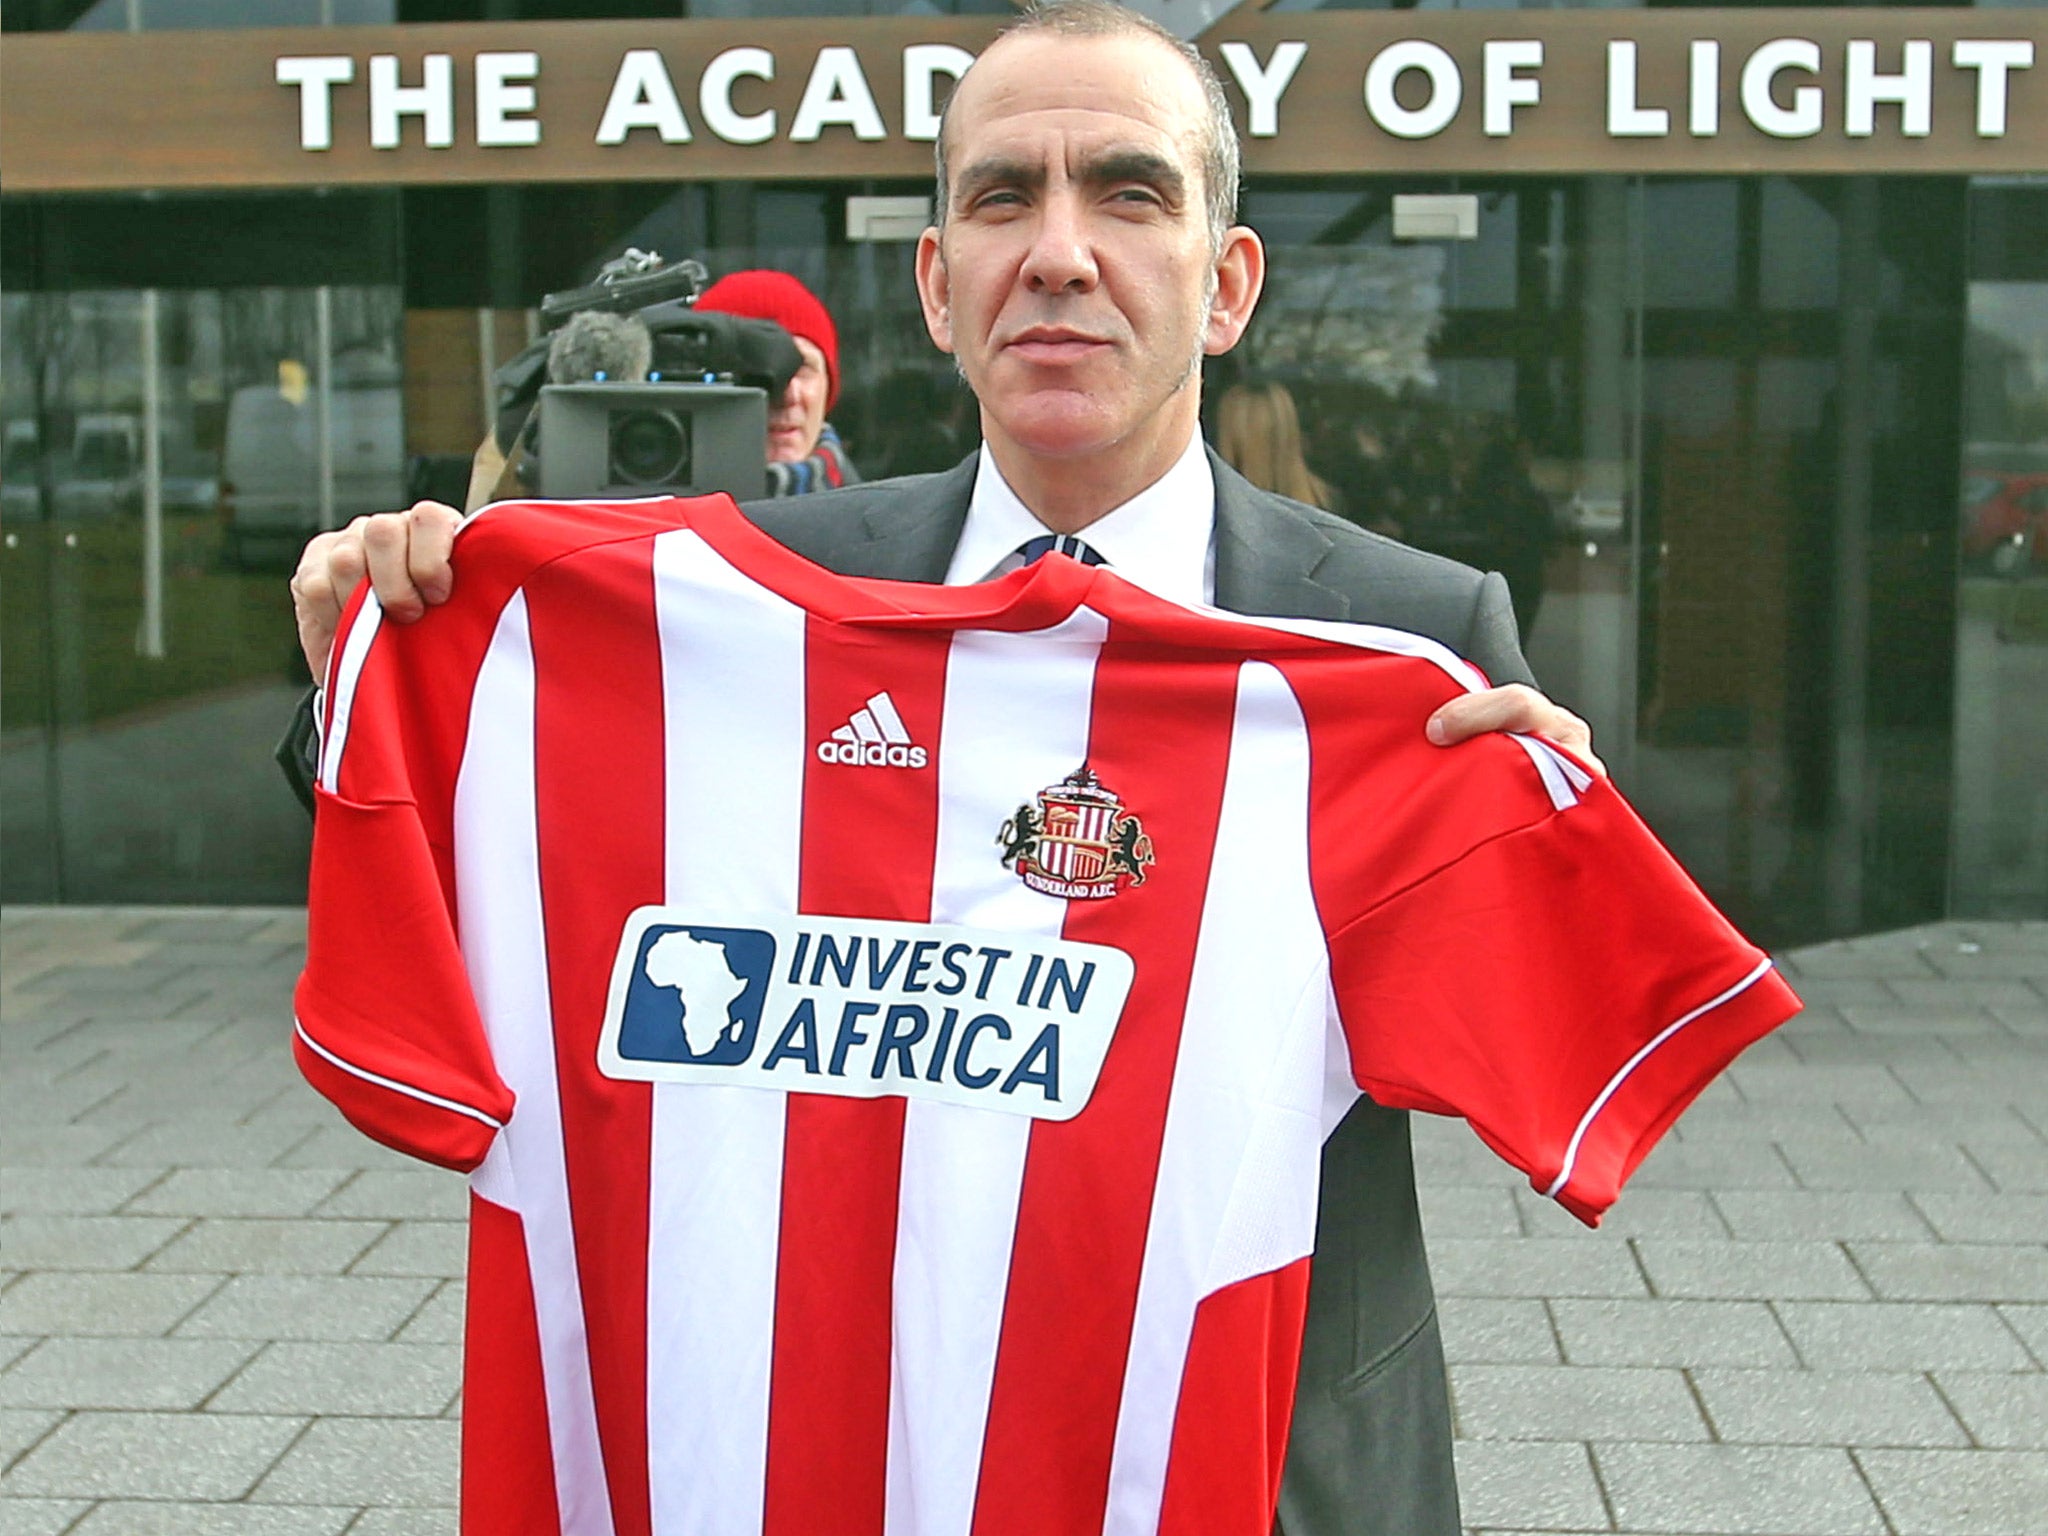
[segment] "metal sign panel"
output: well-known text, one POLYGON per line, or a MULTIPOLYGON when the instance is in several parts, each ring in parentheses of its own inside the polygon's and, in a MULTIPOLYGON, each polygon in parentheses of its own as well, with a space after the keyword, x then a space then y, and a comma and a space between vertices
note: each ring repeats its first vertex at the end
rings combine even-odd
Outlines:
MULTIPOLYGON (((945 93, 1001 18, 900 16, 838 19, 471 23, 372 28, 10 35, 0 58, 0 135, 7 144, 6 189, 13 192, 601 180, 923 178, 945 93)), ((2031 173, 2048 171, 2048 19, 2040 9, 1413 11, 1270 12, 1253 1, 1215 19, 1200 38, 1233 95, 1252 174, 1785 173, 2031 173)))

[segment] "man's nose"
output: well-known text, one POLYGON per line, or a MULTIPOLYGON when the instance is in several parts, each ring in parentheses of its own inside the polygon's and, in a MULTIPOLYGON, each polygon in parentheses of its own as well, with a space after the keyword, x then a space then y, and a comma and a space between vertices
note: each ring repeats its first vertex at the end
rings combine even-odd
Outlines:
POLYGON ((1078 198, 1055 193, 1044 198, 1021 275, 1028 288, 1042 292, 1084 291, 1095 285, 1098 272, 1083 208, 1078 198))

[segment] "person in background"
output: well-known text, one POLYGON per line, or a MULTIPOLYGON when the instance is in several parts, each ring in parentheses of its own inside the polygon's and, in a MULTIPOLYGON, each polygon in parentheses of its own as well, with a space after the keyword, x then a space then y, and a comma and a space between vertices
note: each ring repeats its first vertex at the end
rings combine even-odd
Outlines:
POLYGON ((1338 495, 1333 487, 1310 470, 1304 458, 1300 421, 1293 397, 1284 384, 1272 382, 1261 385, 1242 383, 1231 386, 1218 401, 1214 446, 1219 456, 1256 486, 1323 510, 1338 510, 1338 495))
POLYGON ((779 400, 771 404, 768 421, 769 495, 776 497, 794 496, 860 482, 860 477, 826 415, 838 399, 841 384, 836 327, 824 304, 798 279, 780 271, 753 269, 731 273, 710 285, 698 299, 696 309, 776 322, 791 334, 804 361, 779 400))

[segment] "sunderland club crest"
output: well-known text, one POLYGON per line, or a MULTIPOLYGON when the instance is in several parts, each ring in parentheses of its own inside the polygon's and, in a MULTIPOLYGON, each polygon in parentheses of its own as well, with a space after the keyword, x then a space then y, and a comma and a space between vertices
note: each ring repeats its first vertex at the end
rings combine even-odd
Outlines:
POLYGON ((1034 803, 1023 804, 1003 826, 998 838, 1005 867, 1012 867, 1030 888, 1057 897, 1086 900, 1104 899, 1119 893, 1121 880, 1141 886, 1154 859, 1153 846, 1138 817, 1123 808, 1120 800, 1085 764, 1057 784, 1038 792, 1034 803))

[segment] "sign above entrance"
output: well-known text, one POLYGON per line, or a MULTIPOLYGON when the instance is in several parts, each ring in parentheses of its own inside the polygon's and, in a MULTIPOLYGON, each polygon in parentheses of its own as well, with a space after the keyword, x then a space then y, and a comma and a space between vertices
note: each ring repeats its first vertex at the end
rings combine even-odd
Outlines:
MULTIPOLYGON (((926 176, 944 98, 1000 18, 894 18, 437 24, 386 28, 12 35, 0 62, 0 133, 7 145, 10 192, 518 181, 903 178, 926 176)), ((1178 32, 1194 28, 1232 93, 1252 174, 2019 173, 2048 171, 2048 15, 2033 9, 1382 11, 1270 11, 1256 0, 1147 0, 1142 8, 1178 32)))
POLYGON ((1943 173, 2048 171, 2048 19, 2038 10, 1839 9, 1273 12, 1246 5, 1223 18, 1201 38, 1243 100, 1247 169, 1293 173, 1943 173))

